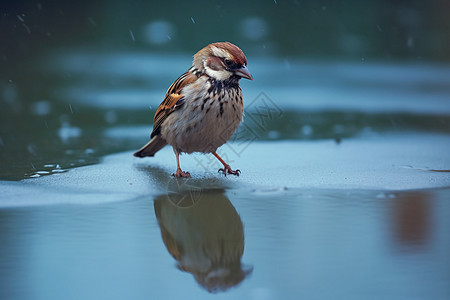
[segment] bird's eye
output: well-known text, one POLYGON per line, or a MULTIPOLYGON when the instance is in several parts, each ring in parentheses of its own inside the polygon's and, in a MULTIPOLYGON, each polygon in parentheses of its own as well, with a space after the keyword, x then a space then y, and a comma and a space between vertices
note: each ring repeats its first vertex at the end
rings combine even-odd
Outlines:
POLYGON ((224 61, 227 67, 228 66, 229 67, 233 66, 234 62, 232 60, 226 59, 224 61))

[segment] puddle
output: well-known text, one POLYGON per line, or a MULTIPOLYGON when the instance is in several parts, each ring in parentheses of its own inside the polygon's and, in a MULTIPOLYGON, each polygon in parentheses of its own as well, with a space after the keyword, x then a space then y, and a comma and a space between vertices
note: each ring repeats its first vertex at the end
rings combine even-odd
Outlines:
MULTIPOLYGON (((131 201, 105 202, 87 205, 66 204, 0 209, 0 222, 4 244, 0 249, 0 275, 3 284, 2 293, 14 299, 48 299, 58 295, 82 299, 107 296, 111 299, 122 299, 124 295, 132 295, 135 300, 153 297, 172 299, 185 294, 194 295, 198 299, 209 299, 212 292, 215 297, 230 297, 234 299, 247 299, 251 297, 265 297, 281 299, 347 297, 356 299, 373 290, 380 298, 413 298, 417 295, 426 295, 434 299, 445 299, 448 294, 448 252, 450 248, 448 236, 450 206, 447 200, 450 194, 448 189, 395 192, 395 197, 381 197, 378 191, 296 189, 262 194, 233 189, 205 189, 193 195, 184 193, 172 194, 158 193, 138 197, 131 201)), ((100 197, 105 198, 110 192, 105 191, 100 197)))

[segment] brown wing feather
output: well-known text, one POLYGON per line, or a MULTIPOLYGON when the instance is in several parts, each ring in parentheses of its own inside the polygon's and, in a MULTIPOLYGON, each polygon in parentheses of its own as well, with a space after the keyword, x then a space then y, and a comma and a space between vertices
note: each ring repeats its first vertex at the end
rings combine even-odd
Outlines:
POLYGON ((190 84, 196 80, 197 76, 190 72, 186 72, 177 79, 168 89, 164 99, 158 108, 155 114, 153 125, 153 130, 151 134, 151 138, 156 135, 160 133, 161 126, 165 120, 177 107, 175 106, 178 101, 183 98, 181 91, 186 85, 190 84))

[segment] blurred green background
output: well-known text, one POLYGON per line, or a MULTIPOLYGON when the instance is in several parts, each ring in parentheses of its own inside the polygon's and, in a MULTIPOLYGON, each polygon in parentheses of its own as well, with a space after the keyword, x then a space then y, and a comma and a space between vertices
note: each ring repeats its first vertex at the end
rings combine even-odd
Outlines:
MULTIPOLYGON (((252 54, 286 56, 341 58, 352 60, 367 59, 390 60, 402 59, 419 60, 448 61, 450 57, 450 3, 444 0, 424 1, 414 0, 346 1, 231 1, 29 1, 3 0, 1 6, 1 49, 2 63, 12 67, 55 47, 87 47, 98 46, 108 48, 142 48, 149 51, 192 52, 204 45, 214 41, 231 40, 252 54), (159 31, 153 38, 148 37, 153 31, 159 31)), ((3 70, 4 76, 9 74, 3 70)))

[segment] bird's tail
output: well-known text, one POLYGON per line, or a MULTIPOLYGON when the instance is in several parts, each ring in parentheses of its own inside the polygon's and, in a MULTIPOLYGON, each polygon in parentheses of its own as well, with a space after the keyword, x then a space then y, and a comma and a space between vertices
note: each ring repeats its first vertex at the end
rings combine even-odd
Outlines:
POLYGON ((158 135, 153 137, 150 141, 139 150, 133 154, 135 157, 139 157, 154 156, 156 152, 157 152, 167 145, 167 142, 160 136, 158 135))

